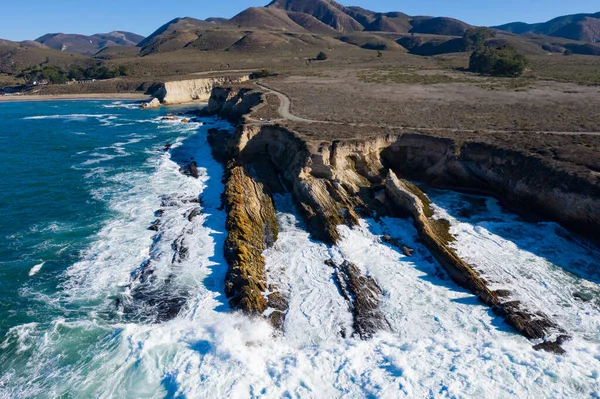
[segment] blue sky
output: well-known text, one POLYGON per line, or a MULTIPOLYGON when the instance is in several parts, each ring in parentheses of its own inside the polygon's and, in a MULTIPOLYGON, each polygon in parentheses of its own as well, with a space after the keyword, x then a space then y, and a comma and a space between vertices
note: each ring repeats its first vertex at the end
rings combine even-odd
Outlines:
MULTIPOLYGON (((230 17, 247 7, 265 5, 270 0, 92 0, 11 0, 3 2, 0 18, 0 38, 15 40, 35 39, 43 34, 56 32, 89 34, 104 33, 114 30, 124 30, 146 35, 150 34, 161 25, 178 16, 189 16, 202 19, 212 16, 230 17)), ((401 11, 411 15, 447 16, 457 18, 474 25, 495 25, 513 21, 536 22, 544 21, 560 15, 585 12, 600 12, 600 2, 596 0, 504 0, 493 2, 482 0, 415 0, 411 1, 393 0, 337 0, 344 5, 356 5, 376 11, 401 11)))

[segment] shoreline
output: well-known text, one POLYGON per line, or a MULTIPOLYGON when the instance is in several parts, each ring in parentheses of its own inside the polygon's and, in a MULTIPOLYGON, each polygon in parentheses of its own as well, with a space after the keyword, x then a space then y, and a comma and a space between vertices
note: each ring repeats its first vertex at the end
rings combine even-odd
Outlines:
POLYGON ((45 101, 68 100, 142 100, 149 100, 153 97, 144 94, 132 93, 90 93, 88 94, 67 94, 45 95, 31 95, 9 96, 0 96, 0 102, 32 102, 45 101))

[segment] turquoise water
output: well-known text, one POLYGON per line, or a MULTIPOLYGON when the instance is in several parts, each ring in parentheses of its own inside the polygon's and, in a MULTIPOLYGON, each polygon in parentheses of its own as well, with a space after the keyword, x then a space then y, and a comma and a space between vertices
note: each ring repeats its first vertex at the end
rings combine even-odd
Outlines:
MULTIPOLYGON (((156 217, 155 211, 164 207, 165 196, 196 198, 204 191, 207 197, 203 206, 217 208, 221 168, 213 161, 205 141, 208 125, 162 120, 164 114, 183 109, 138 110, 135 104, 109 101, 59 101, 55 102, 0 103, 0 146, 0 210, 4 218, 0 234, 0 397, 51 397, 61 395, 80 397, 81 392, 64 384, 64 379, 49 378, 53 373, 72 374, 78 384, 91 373, 98 350, 107 350, 119 341, 117 336, 128 316, 115 300, 125 301, 135 272, 147 260, 153 258, 161 243, 148 228, 156 217), (202 176, 198 179, 184 176, 178 169, 192 157, 198 162, 202 176), (217 185, 214 193, 206 193, 209 180, 217 185), (211 180, 206 171, 215 169, 216 178, 211 180), (171 151, 165 152, 166 143, 172 145, 171 151)), ((175 214, 185 209, 185 204, 178 202, 165 212, 167 220, 171 208, 175 214)), ((83 388, 91 390, 100 380, 83 388)), ((165 237, 164 247, 172 245, 165 237)), ((190 283, 179 281, 180 287, 190 283)))
POLYGON ((110 102, 66 101, 49 103, 0 103, 0 146, 4 149, 0 154, 0 211, 3 217, 0 239, 3 243, 0 250, 0 336, 4 336, 9 328, 22 324, 37 321, 50 311, 37 294, 50 295, 56 292, 61 281, 61 274, 71 265, 78 260, 94 234, 106 221, 115 216, 106 201, 111 192, 121 190, 120 182, 110 179, 127 171, 136 170, 143 174, 151 173, 155 166, 148 159, 161 153, 165 142, 171 142, 181 135, 179 129, 166 129, 151 119, 169 111, 144 111, 126 108, 110 102), (29 276, 33 267, 44 264, 36 275, 29 276), (33 291, 37 295, 26 295, 33 291))

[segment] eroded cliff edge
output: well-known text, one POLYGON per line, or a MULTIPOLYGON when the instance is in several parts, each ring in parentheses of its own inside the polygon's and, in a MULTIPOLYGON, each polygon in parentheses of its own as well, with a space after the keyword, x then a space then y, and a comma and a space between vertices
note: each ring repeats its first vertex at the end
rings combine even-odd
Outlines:
MULTIPOLYGON (((514 150, 475 141, 464 142, 420 134, 401 133, 380 135, 362 139, 334 140, 315 140, 294 132, 289 126, 260 122, 252 116, 265 106, 265 95, 251 88, 215 88, 208 107, 202 112, 224 117, 237 124, 236 132, 214 147, 218 148, 230 171, 240 167, 254 172, 245 174, 253 183, 231 183, 268 196, 286 189, 291 193, 304 216, 313 237, 333 246, 339 239, 338 224, 356 225, 360 215, 411 216, 424 243, 456 283, 470 290, 519 332, 536 343, 536 348, 562 353, 561 345, 569 334, 543 313, 530 311, 511 298, 511 292, 490 291, 485 282, 471 266, 458 257, 450 245, 452 241, 448 222, 432 218, 427 196, 406 179, 414 179, 435 186, 470 191, 494 196, 516 211, 558 222, 566 227, 591 239, 600 236, 600 184, 594 173, 583 170, 567 170, 540 157, 533 157, 514 150)), ((355 332, 365 339, 386 326, 385 318, 377 309, 380 293, 376 288, 378 283, 367 276, 361 276, 358 268, 346 265, 343 269, 360 275, 338 280, 341 285, 353 280, 371 288, 364 290, 365 295, 348 295, 355 319, 355 332)), ((271 244, 263 226, 261 230, 256 248, 264 248, 271 244)), ((243 277, 247 280, 264 280, 264 266, 243 277)), ((250 291, 255 295, 260 290, 264 298, 277 289, 263 284, 250 291)), ((277 309, 282 315, 275 324, 282 325, 285 312, 285 298, 277 297, 277 309)), ((272 201, 263 200, 256 202, 264 205, 262 211, 271 214, 272 201)), ((259 308, 269 315, 265 298, 259 308)), ((252 223, 252 217, 247 216, 241 224, 252 223)), ((260 218, 259 225, 272 218, 260 218)), ((235 262, 230 262, 230 270, 236 269, 235 262)), ((260 263, 261 254, 252 257, 260 263)), ((229 235, 237 234, 233 225, 229 235)), ((237 282, 237 286, 251 283, 237 282)))
POLYGON ((154 108, 163 105, 185 104, 194 101, 208 102, 212 94, 214 88, 224 85, 229 85, 242 83, 250 80, 250 75, 243 75, 239 76, 225 76, 169 81, 154 85, 150 90, 153 99, 140 107, 145 108, 154 108))

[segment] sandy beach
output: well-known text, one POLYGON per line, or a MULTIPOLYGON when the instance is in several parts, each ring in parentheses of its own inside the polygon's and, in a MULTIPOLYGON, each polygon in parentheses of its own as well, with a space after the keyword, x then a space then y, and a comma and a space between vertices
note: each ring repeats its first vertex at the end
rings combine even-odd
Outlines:
POLYGON ((95 94, 72 94, 50 95, 30 95, 8 96, 0 96, 0 102, 32 101, 42 101, 65 100, 147 100, 151 98, 150 96, 136 93, 99 93, 95 94))

